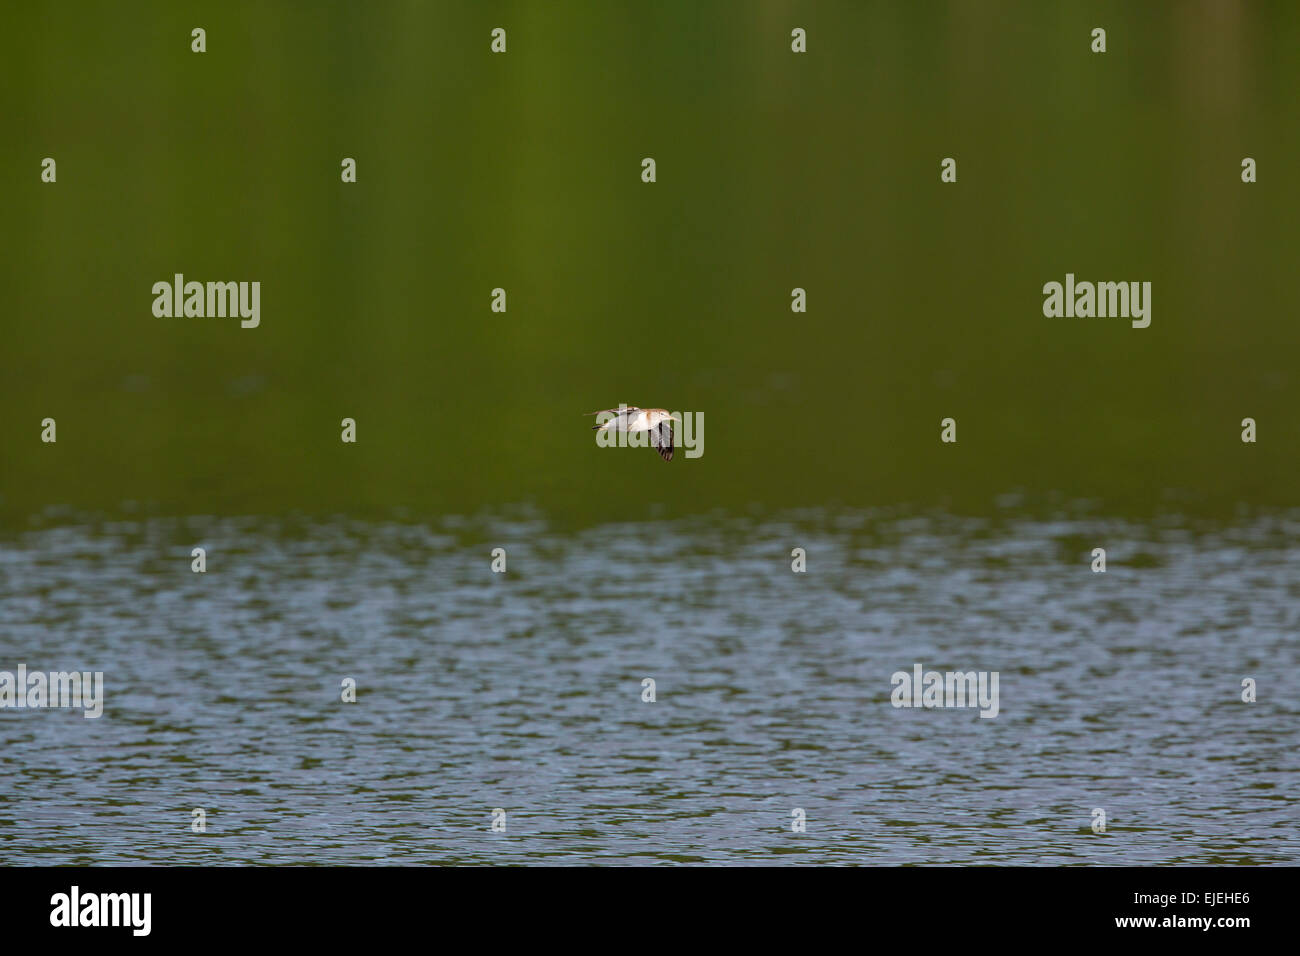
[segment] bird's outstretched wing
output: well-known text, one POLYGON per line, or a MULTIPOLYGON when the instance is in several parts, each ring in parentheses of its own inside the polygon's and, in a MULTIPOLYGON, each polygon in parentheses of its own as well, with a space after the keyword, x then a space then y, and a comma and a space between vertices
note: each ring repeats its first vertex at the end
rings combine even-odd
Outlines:
MULTIPOLYGON (((614 417, 610 420, 617 420, 620 414, 620 409, 609 409, 586 413, 586 415, 610 415, 614 417)), ((630 417, 634 413, 639 412, 641 408, 634 406, 626 406, 621 411, 630 417)), ((602 425, 599 424, 592 426, 593 430, 601 429, 602 425)))
POLYGON ((674 446, 673 424, 671 420, 665 420, 653 429, 651 433, 652 445, 665 461, 672 461, 674 446))

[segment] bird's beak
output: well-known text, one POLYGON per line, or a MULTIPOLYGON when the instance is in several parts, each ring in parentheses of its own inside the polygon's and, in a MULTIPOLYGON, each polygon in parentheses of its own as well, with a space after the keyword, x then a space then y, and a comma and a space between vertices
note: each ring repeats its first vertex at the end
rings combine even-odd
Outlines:
POLYGON ((681 422, 681 418, 678 416, 674 415, 670 415, 670 418, 676 421, 681 422))

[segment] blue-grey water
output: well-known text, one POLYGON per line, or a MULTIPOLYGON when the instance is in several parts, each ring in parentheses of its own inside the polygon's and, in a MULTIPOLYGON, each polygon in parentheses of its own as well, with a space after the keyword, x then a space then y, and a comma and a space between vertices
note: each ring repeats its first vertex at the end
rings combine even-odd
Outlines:
POLYGON ((0 669, 103 671, 106 702, 99 720, 74 710, 0 709, 0 853, 6 863, 727 863, 1279 864, 1300 862, 1297 806, 1300 591, 1297 515, 1254 517, 1207 527, 1177 518, 1135 524, 1067 512, 1053 520, 981 520, 884 512, 813 512, 640 522, 561 532, 537 514, 420 523, 203 518, 117 522, 52 515, 0 537, 0 669), (892 673, 924 669, 998 671, 1000 712, 892 707, 892 673), (1092 548, 1107 548, 1107 572, 1091 571, 1092 548), (194 546, 207 549, 207 572, 190 570, 194 546), (807 572, 792 572, 792 548, 806 549, 807 572), (494 547, 506 549, 506 573, 491 571, 494 547), (357 681, 356 703, 340 700, 344 678, 357 681), (193 809, 205 809, 207 832, 191 831, 193 809), (1257 681, 1257 701, 1241 701, 1244 678, 1257 681), (492 832, 493 809, 504 809, 506 832, 492 832), (806 814, 806 833, 791 832, 796 807, 806 814), (642 700, 644 678, 655 680, 655 701, 642 700), (1105 833, 1093 832, 1094 809, 1105 811, 1105 833))

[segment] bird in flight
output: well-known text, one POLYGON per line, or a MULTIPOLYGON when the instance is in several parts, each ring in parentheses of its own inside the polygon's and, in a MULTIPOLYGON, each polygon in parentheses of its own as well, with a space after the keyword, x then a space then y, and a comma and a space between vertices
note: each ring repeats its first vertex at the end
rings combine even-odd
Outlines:
POLYGON ((643 409, 633 406, 621 406, 617 409, 610 409, 589 413, 589 415, 613 415, 609 420, 593 426, 593 430, 613 431, 629 433, 649 431, 651 443, 665 461, 671 461, 674 448, 673 422, 682 420, 663 409, 643 409))

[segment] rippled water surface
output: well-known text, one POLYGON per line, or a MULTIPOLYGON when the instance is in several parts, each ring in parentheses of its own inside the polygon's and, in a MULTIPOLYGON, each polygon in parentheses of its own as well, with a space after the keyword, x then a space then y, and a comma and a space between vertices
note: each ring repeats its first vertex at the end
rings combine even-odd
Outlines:
POLYGON ((637 523, 557 534, 538 516, 418 524, 207 519, 129 523, 45 521, 0 538, 0 670, 103 670, 107 705, 97 721, 71 710, 0 709, 0 846, 7 863, 865 863, 1300 863, 1297 803, 1300 596, 1294 515, 1200 529, 1176 520, 1140 525, 1084 518, 1029 522, 819 512, 637 523), (924 669, 999 672, 1000 712, 991 720, 970 709, 895 709, 890 675, 924 669), (1089 571, 1093 547, 1108 548, 1106 574, 1089 571), (193 546, 207 548, 207 573, 190 571, 193 546), (190 832, 194 807, 207 810, 207 833, 190 832), (1242 679, 1257 680, 1259 701, 1241 702, 1242 679), (507 573, 491 572, 492 548, 506 549, 507 573), (791 572, 794 547, 807 549, 807 573, 791 572), (357 703, 340 702, 342 681, 357 680, 357 703), (807 832, 791 833, 792 808, 806 811, 807 832), (506 833, 490 832, 494 807, 506 810, 506 833), (1106 811, 1107 833, 1092 833, 1093 808, 1106 811), (654 678, 657 700, 642 701, 642 679, 654 678))

